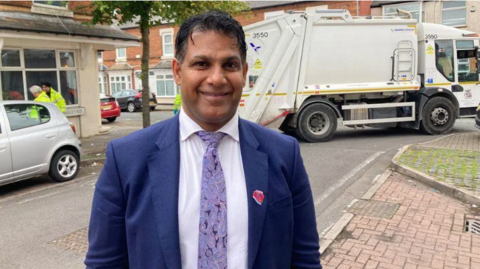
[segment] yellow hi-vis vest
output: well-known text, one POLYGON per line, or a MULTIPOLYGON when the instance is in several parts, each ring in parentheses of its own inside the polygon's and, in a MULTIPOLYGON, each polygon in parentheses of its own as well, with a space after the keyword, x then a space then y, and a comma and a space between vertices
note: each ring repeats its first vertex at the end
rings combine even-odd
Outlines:
MULTIPOLYGON (((52 88, 50 88, 50 99, 51 103, 54 103, 60 109, 62 113, 65 113, 66 111, 66 104, 65 100, 59 92, 57 92, 52 88)), ((48 95, 47 96, 48 98, 48 95)))

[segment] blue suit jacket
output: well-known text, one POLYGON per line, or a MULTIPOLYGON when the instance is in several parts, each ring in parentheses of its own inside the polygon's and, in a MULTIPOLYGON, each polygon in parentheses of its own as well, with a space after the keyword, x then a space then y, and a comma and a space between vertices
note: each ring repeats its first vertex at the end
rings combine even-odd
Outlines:
MULTIPOLYGON (((85 262, 88 268, 125 268, 146 269, 181 268, 178 220, 179 165, 180 161, 179 121, 178 116, 111 142, 108 146, 105 165, 96 185, 91 216, 89 234, 89 248, 85 262)), ((277 268, 320 268, 319 239, 316 227, 314 207, 310 185, 300 154, 298 143, 295 139, 272 131, 247 121, 239 119, 239 128, 241 151, 245 174, 248 199, 248 268, 272 269, 277 268), (254 190, 263 191, 265 198, 262 205, 257 204, 252 197, 254 190)))

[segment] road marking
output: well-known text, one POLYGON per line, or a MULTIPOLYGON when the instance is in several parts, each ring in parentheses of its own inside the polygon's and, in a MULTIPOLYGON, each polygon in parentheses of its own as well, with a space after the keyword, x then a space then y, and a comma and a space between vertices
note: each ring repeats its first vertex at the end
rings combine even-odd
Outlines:
POLYGON ((339 188, 347 182, 357 173, 367 166, 376 159, 376 158, 384 153, 383 151, 379 151, 381 152, 377 152, 371 156, 366 160, 357 166, 346 175, 340 179, 337 183, 332 186, 331 186, 320 196, 316 199, 315 198, 314 204, 316 208, 319 205, 337 189, 339 188))
POLYGON ((28 199, 21 201, 17 202, 17 204, 21 204, 29 202, 40 199, 52 196, 63 192, 64 191, 57 191, 59 192, 55 192, 39 196, 28 199))

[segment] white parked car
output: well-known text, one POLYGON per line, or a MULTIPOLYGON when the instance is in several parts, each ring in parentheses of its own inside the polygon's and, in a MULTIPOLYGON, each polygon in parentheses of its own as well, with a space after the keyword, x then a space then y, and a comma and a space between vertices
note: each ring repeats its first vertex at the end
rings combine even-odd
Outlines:
POLYGON ((73 179, 78 174, 81 152, 81 143, 75 133, 75 128, 66 117, 54 104, 25 101, 0 101, 0 185, 22 180, 36 175, 48 174, 54 181, 61 182, 73 179))

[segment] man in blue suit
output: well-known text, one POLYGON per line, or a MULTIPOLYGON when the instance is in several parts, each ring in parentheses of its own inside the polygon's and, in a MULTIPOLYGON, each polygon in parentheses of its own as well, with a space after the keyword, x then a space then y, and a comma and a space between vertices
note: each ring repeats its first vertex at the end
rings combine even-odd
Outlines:
POLYGON ((88 268, 133 268, 137 269, 216 268, 242 269, 321 268, 318 237, 311 189, 296 140, 239 118, 237 111, 247 73, 245 36, 241 25, 226 13, 214 11, 191 17, 181 27, 176 38, 176 54, 172 66, 176 83, 181 86, 182 109, 178 116, 112 142, 108 145, 105 166, 98 180, 94 196, 89 233, 89 248, 85 262, 88 268))

